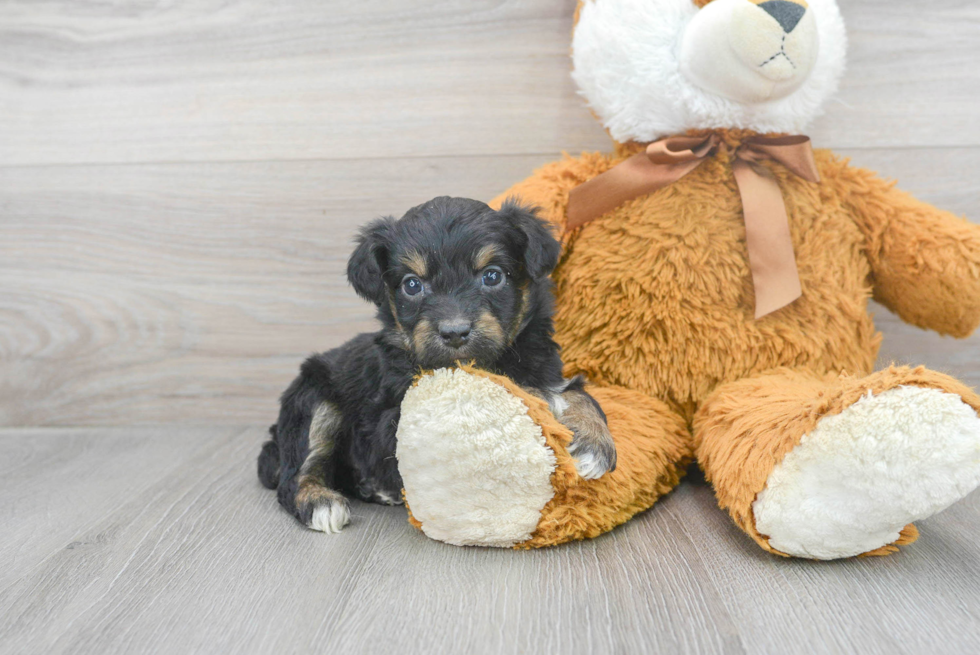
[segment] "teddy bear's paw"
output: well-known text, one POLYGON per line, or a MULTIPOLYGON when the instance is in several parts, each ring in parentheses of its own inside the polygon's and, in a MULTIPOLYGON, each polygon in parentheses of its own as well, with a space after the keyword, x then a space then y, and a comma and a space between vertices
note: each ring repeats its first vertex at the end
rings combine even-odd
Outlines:
POLYGON ((980 486, 980 417, 956 395, 929 388, 905 386, 866 396, 837 415, 825 416, 770 473, 765 487, 752 505, 757 528, 773 548, 791 555, 816 559, 835 559, 867 553, 897 541, 903 526, 938 513, 980 486))
POLYGON ((529 416, 527 405, 504 387, 488 378, 459 369, 440 369, 423 377, 404 396, 397 432, 397 463, 404 483, 406 501, 424 533, 432 538, 456 545, 511 546, 530 539, 541 517, 541 510, 555 494, 550 479, 556 467, 555 453, 547 446, 541 427, 529 416))

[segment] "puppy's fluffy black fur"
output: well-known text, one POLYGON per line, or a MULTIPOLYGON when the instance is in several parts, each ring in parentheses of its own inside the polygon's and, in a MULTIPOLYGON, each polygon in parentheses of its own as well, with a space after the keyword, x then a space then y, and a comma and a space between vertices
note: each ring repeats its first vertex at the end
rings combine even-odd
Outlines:
POLYGON ((561 249, 546 223, 536 217, 534 210, 509 201, 498 212, 475 200, 440 197, 410 210, 402 219, 381 218, 363 227, 348 265, 347 277, 357 293, 377 306, 382 330, 358 336, 341 347, 309 358, 281 398, 281 412, 259 457, 258 474, 265 487, 278 490, 279 503, 307 526, 330 532, 341 530, 350 517, 345 495, 388 504, 400 503, 402 483, 394 455, 400 404, 414 377, 421 370, 450 366, 459 361, 474 361, 479 367, 505 375, 545 399, 575 433, 572 449, 584 477, 595 477, 615 467, 615 451, 600 407, 583 391, 581 379, 563 380, 559 350, 553 339, 551 274, 561 249))

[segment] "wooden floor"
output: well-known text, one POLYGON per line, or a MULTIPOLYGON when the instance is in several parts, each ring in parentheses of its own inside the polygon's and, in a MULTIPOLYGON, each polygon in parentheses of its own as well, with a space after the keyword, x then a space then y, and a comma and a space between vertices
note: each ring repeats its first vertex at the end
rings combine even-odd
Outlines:
POLYGON ((302 529, 254 479, 253 462, 264 431, 257 428, 15 429, 0 431, 3 536, 0 546, 0 653, 332 653, 882 653, 980 653, 980 494, 921 524, 922 540, 895 556, 827 563, 779 559, 762 552, 717 509, 710 489, 701 481, 686 481, 663 501, 622 528, 594 540, 541 551, 524 552, 453 547, 430 540, 407 524, 404 509, 354 503, 352 524, 337 536, 302 529))
MULTIPOLYGON (((271 3, 264 0, 6 0, 0 3, 0 653, 266 652, 565 653, 894 653, 980 652, 980 493, 920 525, 921 541, 888 558, 821 563, 777 559, 760 551, 727 519, 696 472, 671 495, 621 529, 590 542, 528 553, 450 547, 428 540, 407 525, 403 510, 356 504, 353 524, 340 535, 326 536, 300 528, 256 481, 253 462, 279 395, 305 354, 334 346, 372 325, 371 310, 351 293, 342 275, 356 225, 381 214, 397 214, 437 194, 490 198, 564 151, 608 149, 609 140, 574 92, 567 58, 574 0, 292 0, 271 3)), ((809 132, 817 146, 833 148, 937 205, 980 220, 980 4, 966 0, 839 0, 850 30, 849 68, 839 95, 809 132)), ((874 308, 885 339, 881 360, 927 364, 980 386, 980 336, 958 341, 917 330, 874 308)))

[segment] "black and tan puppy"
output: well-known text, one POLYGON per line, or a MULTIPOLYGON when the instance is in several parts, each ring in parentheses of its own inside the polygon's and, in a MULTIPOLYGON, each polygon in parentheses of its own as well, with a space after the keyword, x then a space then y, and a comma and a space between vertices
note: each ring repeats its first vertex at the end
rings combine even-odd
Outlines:
POLYGON ((395 461, 396 430, 402 398, 419 370, 447 367, 461 360, 506 376, 547 400, 558 418, 576 433, 570 449, 582 477, 596 478, 615 467, 616 453, 601 408, 584 390, 582 379, 564 380, 558 346, 553 340, 551 273, 561 249, 546 224, 530 210, 510 201, 497 211, 475 200, 440 197, 410 210, 402 219, 381 218, 363 228, 348 265, 348 278, 358 295, 377 304, 382 331, 360 335, 339 348, 309 358, 281 399, 281 413, 258 459, 259 478, 268 489, 278 488, 279 503, 309 528, 335 533, 350 521, 346 495, 387 504, 400 504, 402 483, 395 461))

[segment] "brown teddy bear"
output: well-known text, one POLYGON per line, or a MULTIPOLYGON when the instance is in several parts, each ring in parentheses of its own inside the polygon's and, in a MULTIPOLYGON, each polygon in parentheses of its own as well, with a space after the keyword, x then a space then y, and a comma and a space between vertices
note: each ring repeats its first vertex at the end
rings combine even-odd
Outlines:
POLYGON ((605 408, 623 463, 615 472, 595 481, 582 481, 568 468, 561 426, 533 399, 477 371, 459 371, 453 384, 468 388, 454 411, 470 402, 500 408, 503 400, 487 401, 488 383, 520 401, 496 433, 515 427, 524 407, 523 440, 554 454, 538 469, 521 472, 525 462, 504 464, 512 478, 497 481, 513 491, 516 479, 551 479, 524 509, 523 523, 497 541, 479 531, 492 514, 505 524, 514 499, 497 506, 471 493, 494 469, 484 450, 475 463, 440 477, 428 456, 403 457, 402 439, 420 454, 436 421, 447 439, 469 432, 446 413, 419 418, 419 406, 448 391, 424 378, 405 401, 398 456, 414 518, 431 536, 455 543, 537 546, 593 535, 622 522, 675 485, 693 456, 736 523, 764 549, 778 554, 820 559, 889 553, 917 536, 910 522, 930 516, 967 495, 980 484, 980 397, 954 378, 922 368, 873 369, 880 340, 866 306, 872 297, 913 325, 964 338, 980 324, 980 227, 923 203, 827 151, 812 151, 801 133, 834 91, 844 66, 845 31, 835 0, 589 0, 578 5, 573 43, 574 80, 616 143, 611 154, 589 153, 548 164, 501 195, 537 205, 563 235, 564 254, 555 272, 557 336, 569 374, 585 373, 605 408), (419 490, 436 479, 449 486, 457 482, 451 497, 433 502, 419 490))

